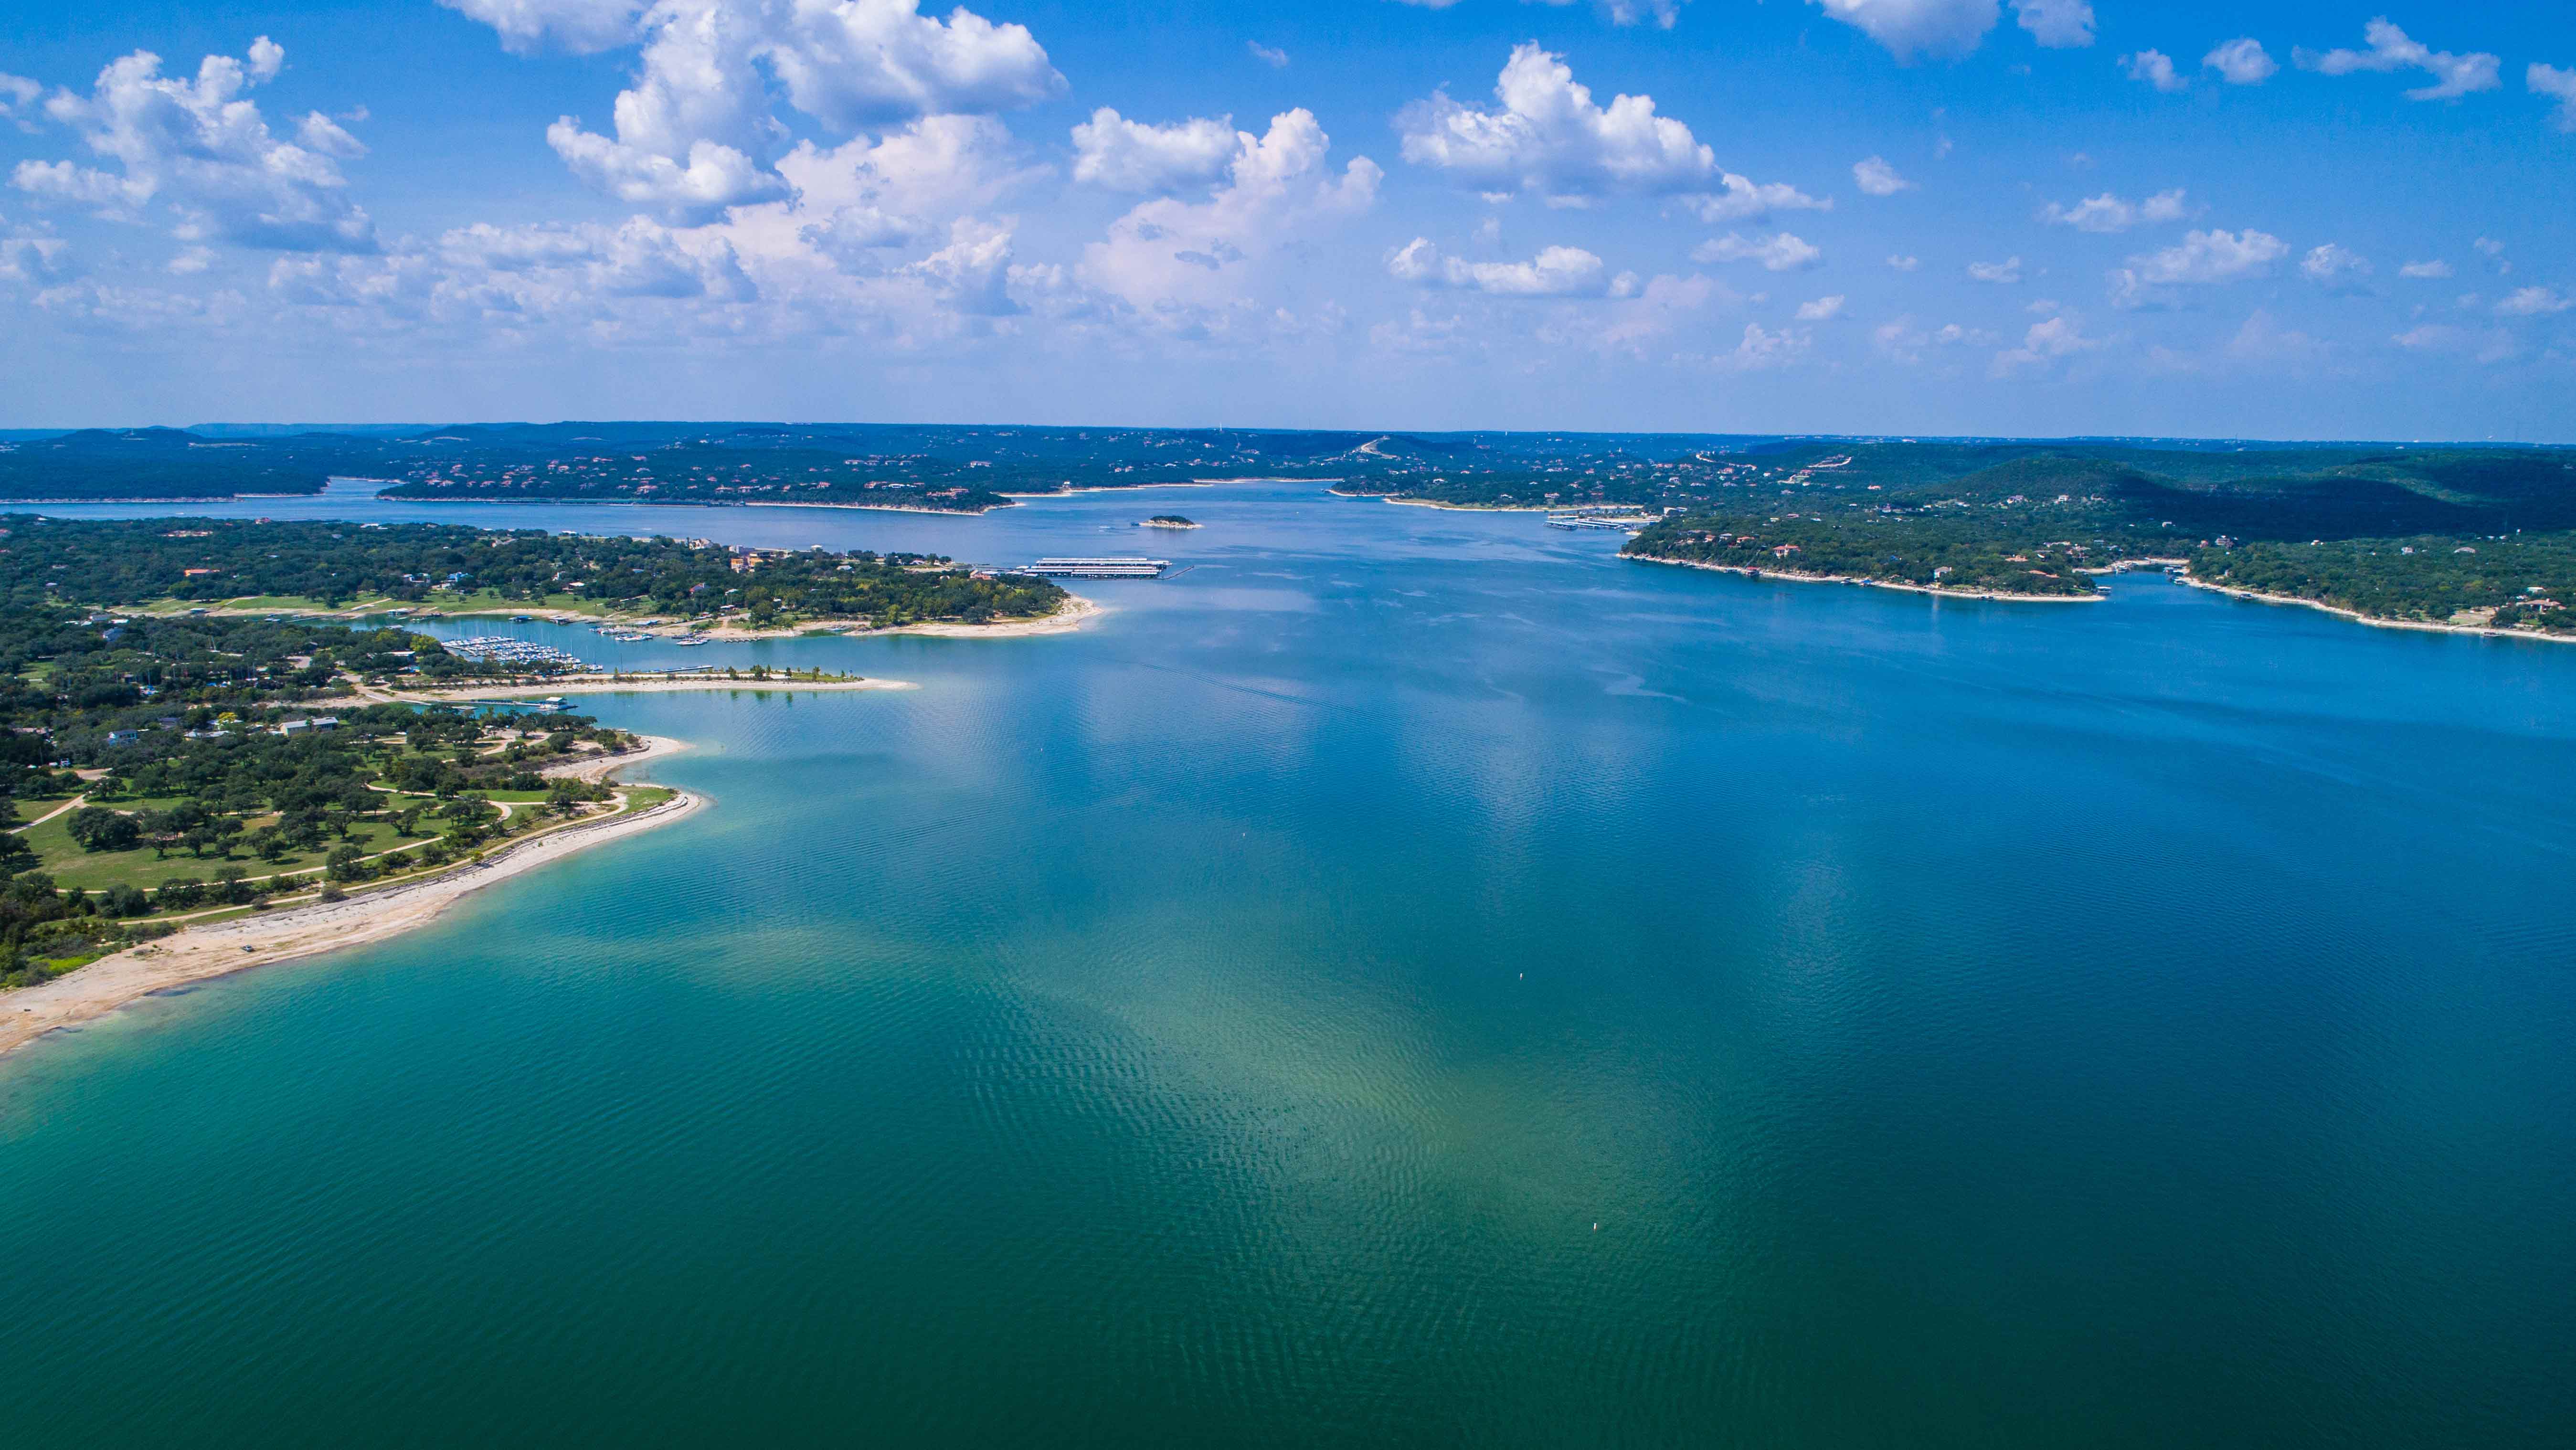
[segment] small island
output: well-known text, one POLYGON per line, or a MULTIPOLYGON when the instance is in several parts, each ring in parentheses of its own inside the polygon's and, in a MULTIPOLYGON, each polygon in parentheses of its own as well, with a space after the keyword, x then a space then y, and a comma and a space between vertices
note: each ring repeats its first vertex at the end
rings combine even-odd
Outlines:
POLYGON ((1179 530, 1195 529, 1203 526, 1192 520, 1180 515, 1162 514, 1141 522, 1138 526, 1145 527, 1179 530))

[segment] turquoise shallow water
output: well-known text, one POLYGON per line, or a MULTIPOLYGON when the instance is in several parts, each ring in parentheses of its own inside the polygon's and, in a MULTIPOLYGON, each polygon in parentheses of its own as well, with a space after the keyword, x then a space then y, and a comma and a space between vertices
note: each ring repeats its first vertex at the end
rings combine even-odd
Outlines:
MULTIPOLYGON (((625 697, 592 707, 617 724, 701 742, 655 770, 716 800, 688 822, 489 889, 415 937, 163 997, 0 1062, 0 1434, 8 1445, 1415 1444, 2516 1446, 2576 1438, 2576 800, 2576 650, 2383 632, 2128 578, 2105 606, 1969 605, 1618 563, 1612 539, 1268 487, 1053 502, 975 521, 775 510, 428 510, 335 497, 307 511, 927 549, 990 562, 1140 544, 1194 566, 1169 583, 1085 585, 1116 611, 1078 636, 1013 641, 811 640, 622 656, 840 667, 920 682, 908 693, 625 697), (1212 527, 1143 537, 1128 522, 1175 507, 1212 527)), ((593 635, 524 625, 596 657, 593 635)))

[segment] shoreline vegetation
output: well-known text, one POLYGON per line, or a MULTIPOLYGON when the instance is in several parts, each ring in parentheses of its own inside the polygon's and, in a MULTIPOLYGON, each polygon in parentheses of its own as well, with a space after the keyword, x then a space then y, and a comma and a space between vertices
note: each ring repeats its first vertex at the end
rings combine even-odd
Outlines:
POLYGON ((1786 582, 1861 586, 1949 599, 1969 599, 2016 603, 2102 603, 2106 597, 2097 593, 2075 594, 2035 594, 1926 585, 1856 576, 1801 572, 1763 568, 1747 564, 1726 564, 1640 553, 1623 553, 1621 557, 1637 562, 1668 565, 1786 582))
MULTIPOLYGON (((2246 602, 2306 608, 2371 627, 2502 640, 2519 640, 2576 644, 2576 633, 2555 632, 2528 625, 2501 628, 2494 624, 2405 618, 2375 614, 2327 599, 2258 589, 2201 578, 2191 572, 2190 559, 2138 559, 2082 571, 2097 576, 2152 569, 2180 584, 2246 602)), ((1920 584, 1876 578, 1712 562, 1623 550, 1620 557, 1636 562, 1691 568, 1781 582, 1850 585, 1945 598, 2015 603, 2104 603, 2108 597, 2098 592, 2083 594, 2038 594, 1920 584)))
POLYGON ((2200 579, 2183 571, 2169 575, 2179 584, 2251 603, 2307 608, 2371 627, 2468 636, 2488 639, 2576 644, 2576 635, 2523 627, 2498 628, 2493 626, 2378 616, 2322 599, 2262 591, 2200 579))
MULTIPOLYGON (((431 607, 405 609, 404 621, 526 618, 559 625, 611 625, 658 638, 737 642, 824 635, 855 639, 899 635, 953 638, 1013 638, 1068 633, 1108 612, 1098 601, 1060 589, 1063 599, 1053 613, 1030 618, 1012 618, 977 624, 951 620, 934 620, 879 627, 863 616, 813 616, 761 629, 720 622, 699 628, 661 622, 645 611, 586 613, 543 605, 496 605, 454 609, 431 607)), ((385 598, 343 608, 300 604, 271 608, 219 604, 205 609, 206 616, 223 618, 286 617, 358 621, 389 613, 401 606, 385 598)), ((184 612, 181 605, 171 602, 136 612, 169 618, 184 612)))
MULTIPOLYGON (((542 829, 462 861, 333 898, 333 893, 288 898, 264 911, 211 913, 216 918, 100 957, 77 970, 0 995, 0 1057, 55 1031, 76 1027, 140 999, 258 967, 299 960, 387 939, 432 922, 453 903, 474 891, 594 847, 678 822, 703 807, 706 799, 692 792, 640 785, 612 786, 618 806, 606 814, 542 829)), ((627 768, 689 748, 682 741, 641 736, 643 749, 546 772, 549 777, 604 785, 627 768)))
POLYGON ((823 628, 932 632, 945 625, 1053 633, 1088 616, 1083 603, 1046 578, 967 566, 938 555, 733 546, 705 539, 609 536, 450 525, 196 519, 76 520, 13 513, 0 518, 0 608, 106 607, 153 615, 363 616, 530 614, 718 634, 823 628))
POLYGON ((506 685, 490 688, 460 688, 429 692, 392 691, 386 695, 388 702, 410 704, 467 704, 487 701, 542 700, 559 696, 756 690, 768 693, 813 693, 914 690, 920 687, 912 682, 874 678, 800 678, 780 671, 758 676, 715 675, 703 673, 589 673, 550 677, 539 683, 506 685))
POLYGON ((905 632, 981 639, 1067 632, 1104 611, 1044 579, 967 569, 931 555, 734 548, 700 540, 606 538, 535 531, 174 518, 102 521, 0 518, 0 858, 0 1033, 13 1040, 183 980, 378 938, 430 918, 453 896, 565 853, 682 817, 700 803, 661 786, 609 784, 617 772, 679 747, 636 738, 565 709, 568 698, 597 694, 909 690, 909 682, 759 664, 636 671, 588 666, 551 645, 444 641, 416 628, 426 618, 537 617, 689 642, 905 632))

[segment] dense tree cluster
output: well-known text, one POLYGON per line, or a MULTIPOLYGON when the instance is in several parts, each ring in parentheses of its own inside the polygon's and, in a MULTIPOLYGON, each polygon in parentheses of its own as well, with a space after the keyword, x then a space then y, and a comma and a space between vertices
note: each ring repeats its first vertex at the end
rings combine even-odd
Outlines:
POLYGON ((883 623, 1037 617, 1061 608, 1066 594, 1048 581, 1027 576, 978 574, 926 556, 824 551, 740 551, 692 541, 483 530, 459 526, 198 520, 77 521, 14 515, 0 518, 0 608, 76 604, 135 606, 155 601, 287 597, 335 606, 371 599, 433 605, 479 594, 510 601, 581 600, 636 611, 675 614, 739 610, 758 618, 858 618, 883 623))
POLYGON ((2457 612, 2498 608, 2507 621, 2543 619, 2566 590, 2547 561, 2566 557, 2576 531, 2576 467, 2557 452, 2532 449, 2406 454, 2327 450, 2238 455, 2085 448, 2007 458, 1963 475, 1919 481, 1941 461, 1983 458, 1998 448, 1916 445, 1852 450, 1728 477, 1664 509, 1626 548, 1637 556, 1912 585, 2043 595, 2092 593, 2084 573, 2133 559, 2190 557, 2193 574, 2253 589, 2335 601, 2377 616, 2449 620, 2457 612))
POLYGON ((2576 634, 2576 535, 2559 533, 2470 538, 2447 536, 2282 543, 2245 543, 2197 550, 2190 558, 2191 575, 2206 582, 2273 595, 2312 600, 2377 618, 2576 634))
POLYGON ((320 492, 333 472, 349 471, 374 450, 362 441, 328 436, 281 446, 228 442, 165 427, 122 430, 82 430, 50 438, 18 439, 0 444, 0 498, 36 500, 136 499, 141 500, 217 499, 249 495, 307 495, 320 492))
POLYGON ((344 690, 348 674, 392 680, 405 670, 470 669, 425 636, 286 618, 125 616, 0 609, 0 874, 0 985, 21 985, 154 930, 153 917, 245 903, 325 877, 338 884, 441 861, 605 795, 601 788, 543 776, 543 767, 586 748, 628 749, 632 738, 577 715, 543 716, 544 733, 497 741, 508 723, 408 705, 354 704, 344 690), (504 817, 495 792, 526 802, 504 817), (109 878, 84 891, 61 877, 109 878), (43 825, 20 802, 46 807, 43 825))

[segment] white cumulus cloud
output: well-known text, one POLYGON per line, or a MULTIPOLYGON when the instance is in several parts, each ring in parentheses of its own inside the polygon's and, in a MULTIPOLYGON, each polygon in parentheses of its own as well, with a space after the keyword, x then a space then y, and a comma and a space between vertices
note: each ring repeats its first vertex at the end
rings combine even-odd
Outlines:
POLYGON ((2018 284, 2022 279, 2022 259, 2016 255, 2000 263, 1984 262, 1970 263, 1966 269, 1967 275, 1974 281, 1992 284, 2018 284))
MULTIPOLYGON (((1834 19, 1857 28, 1905 62, 1920 56, 1951 58, 1971 53, 1999 20, 1998 0, 1810 0, 1834 19)), ((2036 7, 2055 13, 2067 7, 2053 2, 2036 7)))
POLYGON ((1802 321, 1824 321, 1836 319, 1843 315, 1847 298, 1843 295, 1837 294, 1817 298, 1800 305, 1795 312, 1796 319, 1802 321))
POLYGON ((592 53, 632 43, 637 37, 639 20, 647 7, 644 0, 439 0, 440 4, 497 30, 506 49, 523 55, 541 50, 548 42, 577 53, 592 53))
POLYGON ((1823 254, 1819 248, 1784 230, 1769 238, 1748 238, 1736 233, 1702 243, 1691 252, 1691 259, 1698 262, 1758 261, 1766 270, 1777 272, 1807 270, 1821 264, 1823 254))
POLYGON ((2266 274, 2290 249, 2277 237, 2249 228, 2235 233, 2217 229, 2188 232, 2182 244, 2129 258, 2129 265, 2110 274, 2112 305, 2129 310, 2170 306, 2175 288, 2224 284, 2266 274))
POLYGON ((2226 83, 2234 85, 2258 85, 2278 72, 2278 65, 2259 41, 2251 37, 2242 37, 2219 44, 2204 57, 2203 68, 2216 70, 2226 83))
POLYGON ((1853 165, 1852 172, 1855 184, 1864 194, 1877 197, 1891 196, 1916 187, 1915 183, 1904 178, 1881 156, 1873 155, 1853 165))
POLYGON ((1073 128, 1076 157, 1073 179, 1123 191, 1164 193, 1213 184, 1224 176, 1240 147, 1230 118, 1193 118, 1166 126, 1123 119, 1115 109, 1102 107, 1086 122, 1073 128))
POLYGON ((1278 114, 1261 137, 1242 132, 1225 182, 1202 201, 1167 197, 1142 202, 1111 225, 1105 238, 1087 246, 1076 272, 1078 280, 1142 327, 1169 333, 1211 337, 1240 323, 1250 277, 1313 232, 1371 207, 1383 172, 1366 157, 1353 158, 1337 175, 1327 164, 1330 140, 1312 114, 1301 108, 1278 114))
POLYGON ((63 162, 22 161, 12 174, 13 185, 28 193, 131 217, 156 200, 178 215, 175 234, 186 240, 216 239, 275 250, 365 252, 378 246, 372 222, 350 198, 335 158, 362 154, 364 148, 327 117, 308 117, 304 146, 275 136, 247 92, 283 69, 284 50, 261 36, 242 59, 206 56, 193 79, 164 77, 159 57, 139 50, 104 67, 88 97, 60 92, 46 106, 49 116, 72 127, 93 154, 116 165, 114 172, 63 162))
POLYGON ((1473 262, 1442 254, 1427 238, 1418 238, 1388 257, 1388 274, 1419 286, 1472 290, 1494 295, 1520 297, 1601 296, 1612 289, 1602 258, 1586 250, 1567 246, 1550 246, 1526 262, 1473 262))
POLYGON ((2132 79, 2149 84, 2160 92, 2173 93, 2188 89, 2190 82, 2178 74, 2171 58, 2158 50, 2145 49, 2122 58, 2121 65, 2132 79))
POLYGON ((2576 302, 2547 287, 2532 286, 2519 289, 2498 303, 2494 310, 2499 316, 2533 316, 2558 314, 2576 307, 2576 302))
POLYGON ((2402 278, 2425 280, 2448 279, 2455 275, 2454 268, 2446 261, 2436 259, 2408 262, 2400 267, 2399 274, 2402 278))
POLYGON ((2301 275, 2332 292, 2355 293, 2368 291, 2368 280, 2373 272, 2372 264, 2364 257, 2340 244, 2328 243, 2316 247, 2307 253, 2300 265, 2301 275))
POLYGON ((2091 46, 2095 40, 2095 15, 2089 0, 2012 0, 2019 26, 2031 34, 2036 43, 2046 48, 2078 48, 2091 46))
POLYGON ((2470 93, 2494 89, 2499 85, 2499 57, 2484 52, 2462 55, 2431 50, 2385 18, 2374 18, 2365 27, 2366 50, 2338 49, 2319 54, 2302 48, 2294 51, 2294 59, 2302 66, 2333 77, 2366 71, 2384 73, 2405 69, 2421 70, 2434 77, 2434 84, 2406 91, 2407 98, 2420 101, 2453 100, 2470 93))
POLYGON ((658 209, 679 220, 705 220, 733 206, 786 195, 787 186, 779 177, 740 150, 704 138, 689 142, 681 160, 583 130, 577 118, 563 117, 548 127, 547 141, 574 174, 597 189, 629 205, 658 209))
POLYGON ((2576 132, 2576 69, 2565 69, 2536 61, 2528 67, 2526 74, 2527 87, 2532 93, 2550 97, 2560 102, 2553 114, 2553 125, 2562 132, 2576 132))
POLYGON ((0 281, 47 283, 60 280, 72 275, 73 267, 68 244, 55 236, 0 236, 0 281))
POLYGON ((29 126, 27 118, 43 88, 37 81, 0 71, 0 119, 16 121, 23 127, 29 126))
MULTIPOLYGON (((775 111, 776 100, 842 134, 939 115, 982 115, 1035 103, 1061 92, 1064 81, 1025 26, 995 23, 960 7, 943 20, 919 14, 919 0, 658 0, 635 19, 624 38, 604 44, 641 43, 641 67, 613 106, 614 137, 588 131, 570 115, 548 127, 548 142, 582 179, 628 203, 658 207, 675 220, 707 220, 726 208, 782 196, 786 185, 770 165, 789 135, 775 111)), ((549 35, 586 46, 610 33, 607 8, 478 0, 465 9, 522 49, 549 35)))
POLYGON ((1530 42, 1514 48, 1495 85, 1496 106, 1490 108, 1461 104, 1442 91, 1405 107, 1396 120, 1404 159, 1446 172, 1461 182, 1488 191, 1525 191, 1554 201, 1578 203, 1608 193, 1680 193, 1704 189, 1718 174, 1713 152, 1680 121, 1658 115, 1651 96, 1616 95, 1607 107, 1599 106, 1561 58, 1530 42))
POLYGON ((1832 210, 1832 200, 1813 197, 1786 183, 1755 183, 1733 172, 1720 176, 1721 192, 1684 196, 1680 202, 1705 224, 1714 225, 1765 219, 1774 211, 1832 210))
POLYGON ((2095 233, 2119 233, 2139 225, 2179 221, 2187 215, 2186 193, 2180 188, 2163 191, 2134 204, 2108 191, 2069 206, 2051 202, 2040 215, 2046 222, 2095 233))
POLYGON ((2023 369, 2045 370, 2058 361, 2078 354, 2097 350, 2106 345, 2106 340, 2084 336, 2074 318, 2062 314, 2029 326, 2020 347, 1997 355, 1991 369, 1993 376, 2002 377, 2023 369))

